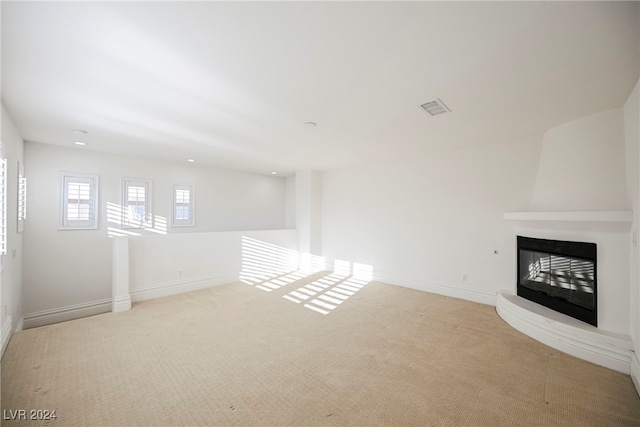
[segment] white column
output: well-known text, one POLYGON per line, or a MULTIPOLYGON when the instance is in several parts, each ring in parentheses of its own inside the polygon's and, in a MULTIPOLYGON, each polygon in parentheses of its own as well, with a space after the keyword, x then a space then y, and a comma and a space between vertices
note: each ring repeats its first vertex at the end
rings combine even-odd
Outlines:
POLYGON ((112 311, 116 313, 129 310, 131 309, 131 300, 129 292, 129 239, 126 237, 114 237, 113 241, 112 292, 112 311))
POLYGON ((295 221, 298 232, 299 245, 299 249, 301 256, 301 269, 319 270, 324 268, 321 262, 322 249, 321 244, 321 173, 316 171, 307 170, 305 171, 296 172, 295 179, 295 221))

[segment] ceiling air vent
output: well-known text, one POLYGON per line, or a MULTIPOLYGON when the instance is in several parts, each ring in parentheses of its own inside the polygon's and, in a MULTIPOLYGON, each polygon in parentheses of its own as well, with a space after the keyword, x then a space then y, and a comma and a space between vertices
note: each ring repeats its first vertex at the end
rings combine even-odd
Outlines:
POLYGON ((439 99, 422 104, 421 107, 428 113, 433 116, 436 115, 452 111, 439 99))

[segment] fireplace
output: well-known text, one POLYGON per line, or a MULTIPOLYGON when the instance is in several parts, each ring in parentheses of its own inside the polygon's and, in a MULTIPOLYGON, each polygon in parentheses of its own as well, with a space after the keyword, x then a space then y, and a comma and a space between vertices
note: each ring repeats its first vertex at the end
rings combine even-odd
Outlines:
POLYGON ((588 243, 539 239, 521 236, 517 236, 517 294, 524 298, 597 327, 597 249, 595 243, 588 243))

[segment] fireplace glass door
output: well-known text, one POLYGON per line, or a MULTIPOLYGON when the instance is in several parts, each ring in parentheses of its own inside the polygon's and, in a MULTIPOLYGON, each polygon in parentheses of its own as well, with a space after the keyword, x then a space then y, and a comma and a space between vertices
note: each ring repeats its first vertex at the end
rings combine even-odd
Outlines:
POLYGON ((520 279, 520 285, 535 291, 542 292, 550 296, 561 298, 573 304, 589 309, 594 309, 594 288, 595 266, 594 261, 555 255, 549 253, 520 250, 520 271, 523 276, 520 279))
POLYGON ((589 243, 539 239, 521 236, 517 236, 517 294, 522 297, 564 314, 568 315, 597 327, 597 247, 595 243, 589 243))

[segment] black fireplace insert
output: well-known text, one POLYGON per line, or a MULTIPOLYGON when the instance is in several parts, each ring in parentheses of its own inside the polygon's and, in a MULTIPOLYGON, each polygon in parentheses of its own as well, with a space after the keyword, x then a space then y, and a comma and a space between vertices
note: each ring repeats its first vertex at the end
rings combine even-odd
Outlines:
POLYGON ((589 243, 540 239, 521 236, 517 236, 517 264, 518 272, 517 295, 597 327, 597 248, 595 243, 589 243))

